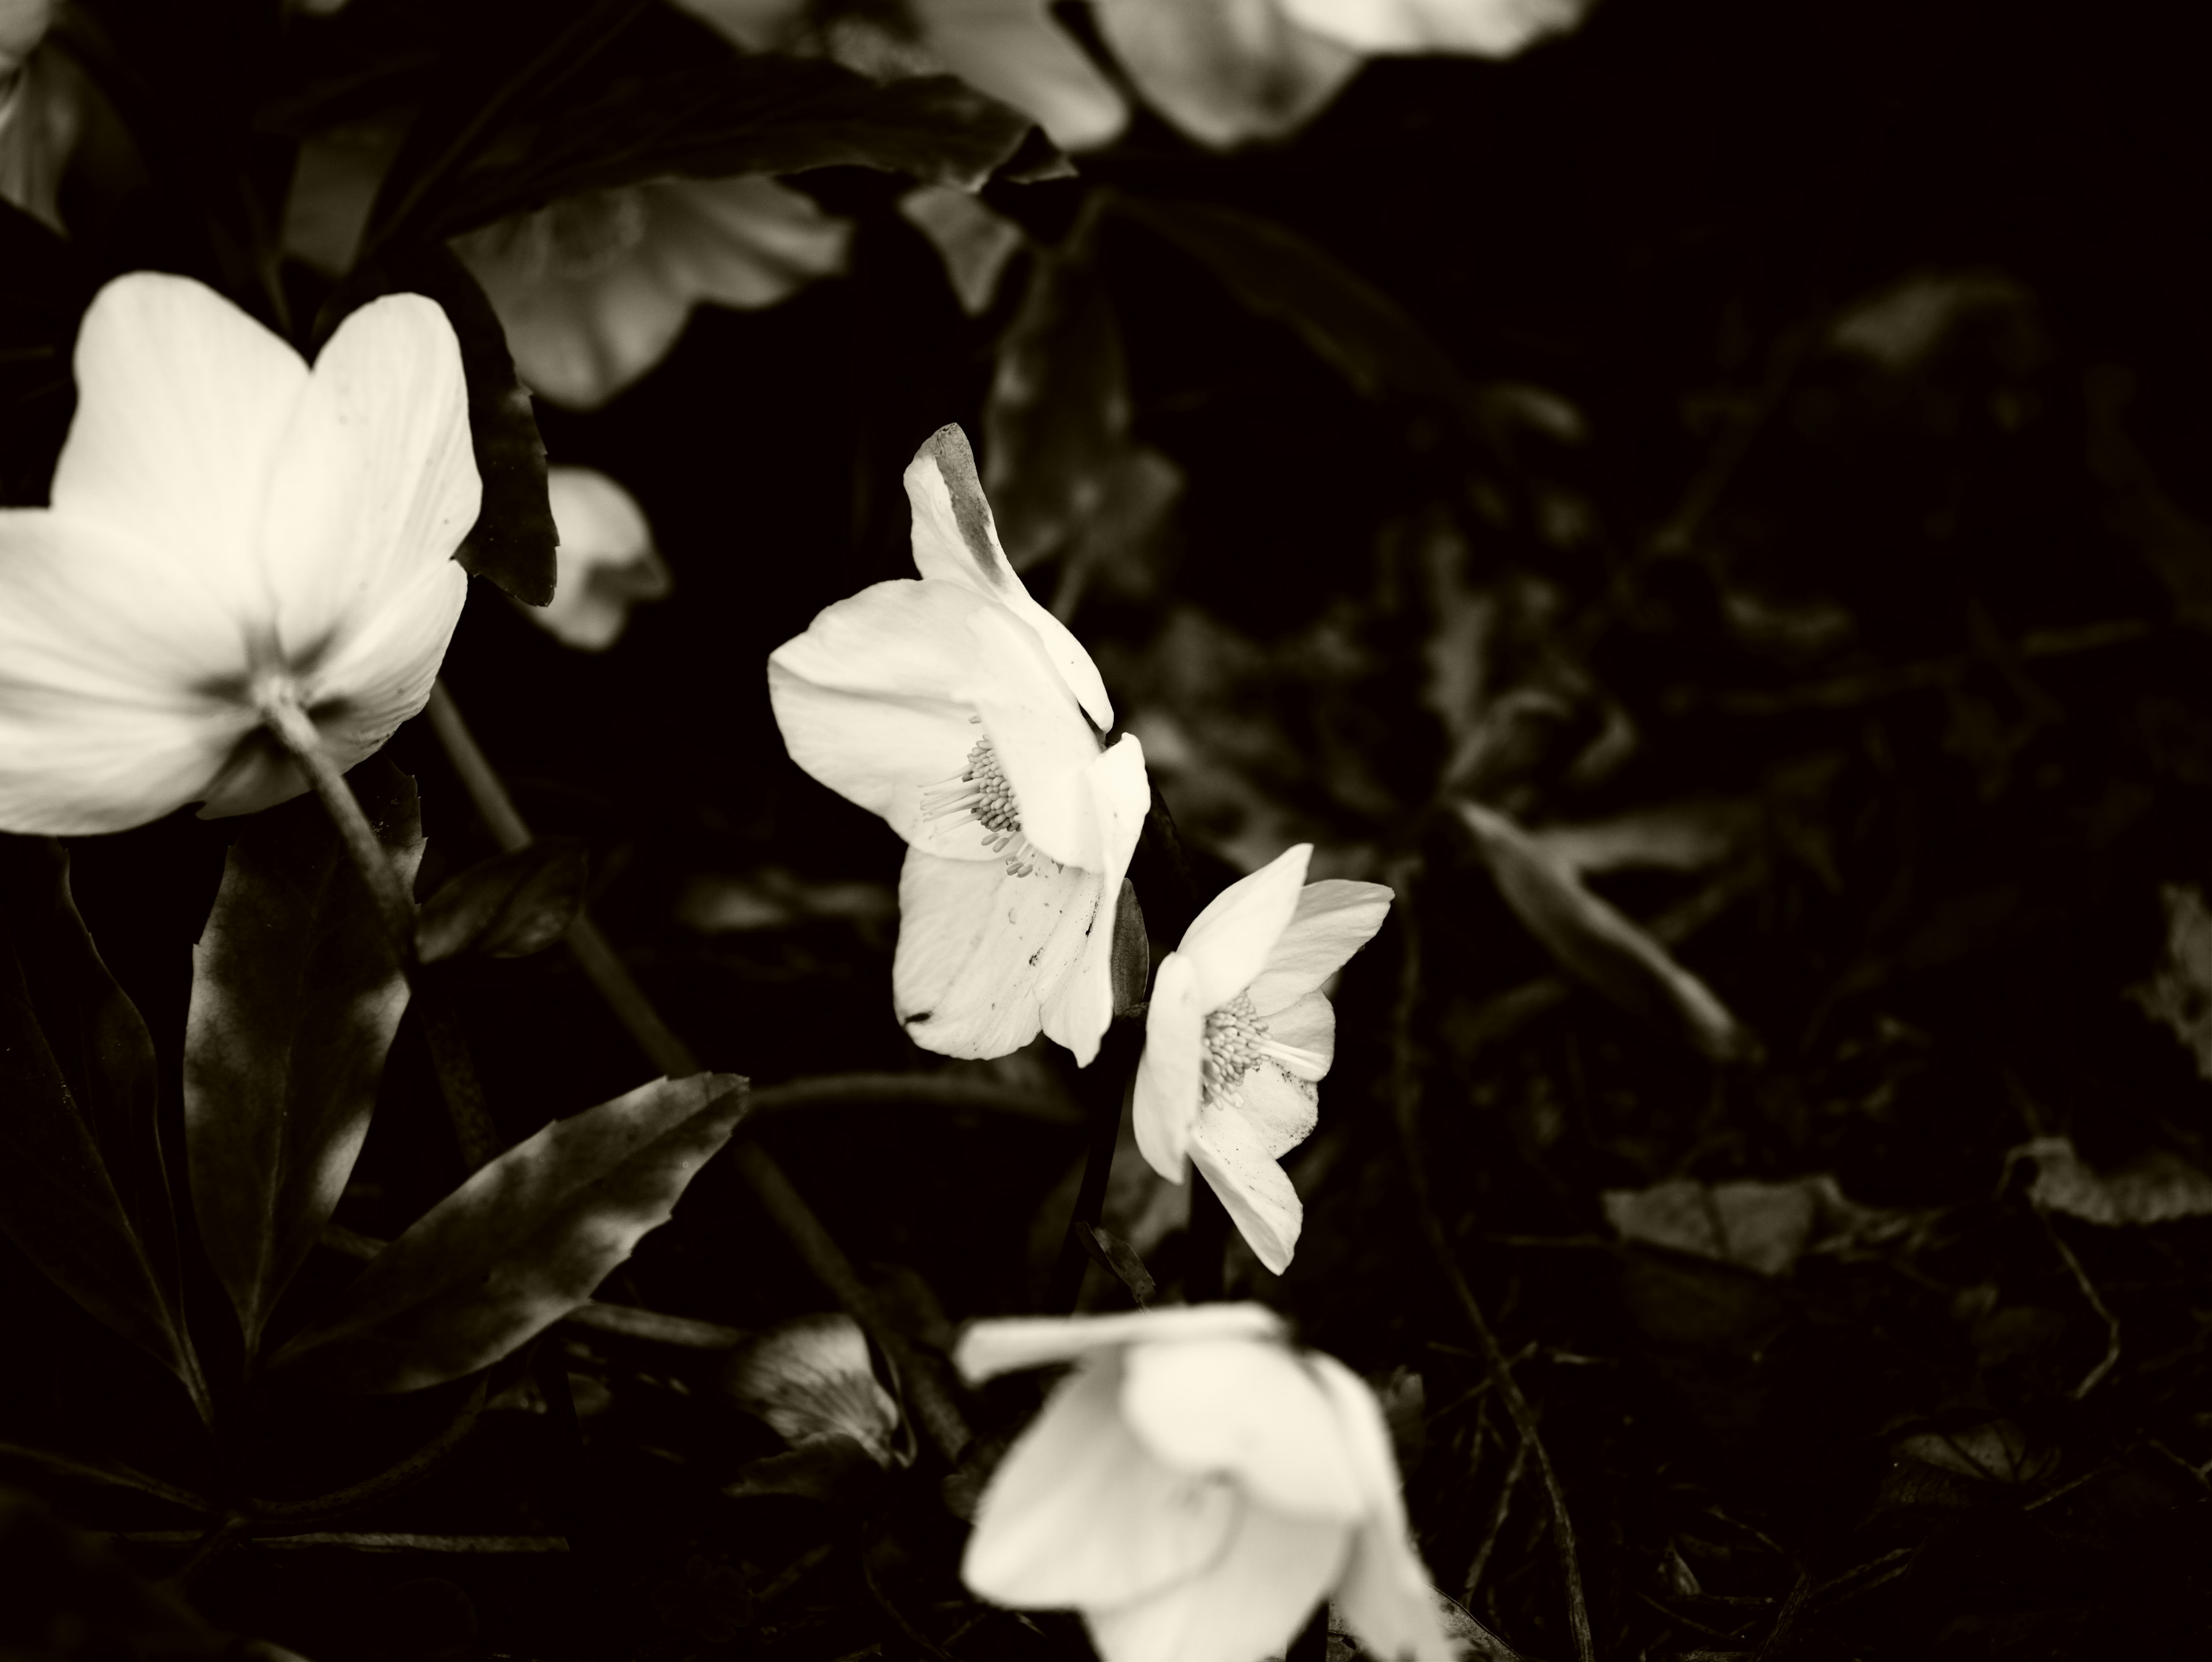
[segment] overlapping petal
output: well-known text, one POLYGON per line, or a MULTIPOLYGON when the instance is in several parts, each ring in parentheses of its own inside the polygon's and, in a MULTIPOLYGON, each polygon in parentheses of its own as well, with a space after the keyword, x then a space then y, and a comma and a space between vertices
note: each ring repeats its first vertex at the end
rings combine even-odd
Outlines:
POLYGON ((1111 141, 1126 124, 1127 111, 1121 97, 1076 43, 1049 18, 1046 0, 912 0, 914 15, 929 46, 951 71, 979 89, 1033 116, 1056 143, 1068 149, 1086 149, 1111 141))
POLYGON ((1140 742, 1134 734, 1127 734, 1105 751, 1085 776, 1098 824, 1101 850, 1097 910, 1075 965, 1043 1003, 1042 1027, 1047 1037, 1072 1051, 1080 1067, 1091 1064, 1114 1014, 1113 957, 1116 913, 1124 882, 1151 801, 1140 742))
POLYGON ((1086 1625, 1103 1662, 1256 1662, 1285 1651, 1342 1571, 1352 1531, 1338 1521, 1280 1515, 1257 1503, 1249 1503, 1228 1550, 1213 1568, 1151 1598, 1110 1610, 1085 1611, 1086 1625))
POLYGON ((949 859, 910 848, 901 872, 899 937, 893 970, 893 1010, 915 1043, 939 1055, 972 1059, 1007 1055, 1034 1039, 1044 1025, 1045 1008, 1080 961, 1103 895, 1100 874, 1074 866, 1012 875, 999 861, 949 859))
POLYGON ((1279 1340, 1285 1331, 1281 1317, 1261 1305, 1243 1302, 1158 1308, 1102 1316, 1006 1318, 975 1322, 966 1329, 953 1350, 954 1361, 969 1382, 978 1383, 1003 1373, 1070 1361, 1136 1343, 1174 1343, 1205 1339, 1279 1340))
POLYGON ((1278 1275, 1289 1268, 1302 1229, 1303 1210, 1298 1195, 1262 1135, 1237 1112, 1210 1110, 1200 1114, 1188 1145, 1193 1163, 1222 1202, 1242 1236, 1264 1266, 1278 1275))
POLYGON ((1156 1172, 1173 1183, 1182 1183, 1190 1132, 1200 1106, 1206 1008, 1198 995, 1195 968, 1179 951, 1163 959, 1156 973, 1146 1016, 1146 1041, 1134 1084, 1132 1109, 1133 1132, 1140 1154, 1156 1172))
POLYGON ((1264 968, 1247 989, 1257 1013, 1265 1020, 1316 989, 1375 935, 1387 916, 1394 892, 1383 885, 1333 879, 1310 883, 1299 891, 1291 919, 1268 952, 1264 968))
POLYGON ((1188 136, 1215 149, 1228 149, 1249 141, 1282 138, 1304 125, 1330 101, 1359 67, 1361 55, 1340 41, 1313 33, 1291 20, 1277 0, 1098 0, 1094 9, 1099 29, 1150 105, 1188 136))
POLYGON ((1276 943, 1293 917, 1313 845, 1303 843, 1292 846, 1265 867, 1228 886, 1206 906, 1187 929, 1176 951, 1192 964, 1198 995, 1205 1008, 1217 1008, 1245 990, 1262 971, 1276 943))

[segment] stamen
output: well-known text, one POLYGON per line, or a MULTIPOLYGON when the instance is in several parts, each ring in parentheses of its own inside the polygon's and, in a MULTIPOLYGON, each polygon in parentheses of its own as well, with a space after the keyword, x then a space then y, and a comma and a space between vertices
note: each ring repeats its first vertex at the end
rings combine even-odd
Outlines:
MULTIPOLYGON (((1018 807, 1011 782, 1005 777, 988 735, 980 738, 969 752, 963 770, 958 776, 923 789, 921 798, 921 817, 925 822, 950 821, 950 827, 972 823, 982 827, 984 846, 1000 856, 1010 876, 1024 876, 1046 868, 1056 873, 1060 864, 1036 848, 1022 833, 1018 807)), ((981 723, 981 715, 970 716, 971 723, 981 723)))
POLYGON ((1237 1105, 1242 1100, 1241 1081, 1267 1055, 1305 1055, 1268 1040, 1267 1026, 1259 1020, 1249 995, 1242 993, 1227 1003, 1207 1014, 1205 1019, 1200 1075, 1202 1100, 1209 1105, 1237 1105))

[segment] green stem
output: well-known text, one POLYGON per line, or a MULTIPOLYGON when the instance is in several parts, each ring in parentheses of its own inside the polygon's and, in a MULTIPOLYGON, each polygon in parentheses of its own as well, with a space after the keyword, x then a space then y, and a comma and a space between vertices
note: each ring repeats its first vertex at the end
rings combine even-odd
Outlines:
POLYGON ((1081 1084, 1089 1087, 1092 1118, 1083 1174, 1042 1306, 1048 1313, 1073 1312, 1078 1304, 1091 1258, 1080 1233, 1099 1224, 1117 1149, 1124 1106, 1143 1048, 1144 1026, 1140 1018, 1114 1020, 1103 1038, 1097 1064, 1079 1076, 1081 1084))

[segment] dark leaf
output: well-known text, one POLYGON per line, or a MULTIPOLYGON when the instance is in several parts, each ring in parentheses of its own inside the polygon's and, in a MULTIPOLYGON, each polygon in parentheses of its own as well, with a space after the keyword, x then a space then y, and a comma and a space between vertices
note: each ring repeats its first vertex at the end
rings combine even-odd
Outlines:
POLYGON ((834 1433, 812 1437, 783 1452, 748 1462, 720 1492, 732 1498, 787 1495, 821 1501, 854 1498, 867 1492, 882 1470, 867 1448, 855 1439, 834 1433))
POLYGON ((1079 1225, 1079 1239, 1088 1256, 1121 1282, 1139 1309, 1146 1308, 1157 1292, 1157 1284, 1135 1251, 1128 1243, 1105 1228, 1094 1225, 1079 1225))
POLYGON ((1143 912, 1133 883, 1124 877, 1117 903, 1110 965, 1113 1008, 1117 1014, 1143 1005, 1150 980, 1149 944, 1143 912))
MULTIPOLYGON (((368 1126, 388 1046, 408 999, 408 986, 371 896, 319 800, 307 796, 253 818, 230 851, 220 891, 195 951, 184 1070, 185 1107, 192 1193, 208 1257, 236 1308, 249 1355, 257 1349, 276 1302, 333 1211, 368 1126)), ((380 758, 355 770, 349 779, 386 848, 410 883, 423 847, 414 782, 380 758)))
POLYGON ((546 1128, 483 1167, 393 1242, 325 1312, 280 1351, 273 1364, 349 1391, 388 1392, 422 1388, 467 1374, 495 1361, 584 1302, 645 1233, 665 1221, 690 1178, 727 1140, 745 1107, 744 1080, 731 1075, 698 1075, 680 1080, 662 1079, 546 1128))
POLYGON ((87 1310, 175 1372, 206 1412, 205 1387, 179 1312, 174 1240, 152 1122, 153 1061, 143 1024, 105 970, 68 897, 65 861, 53 845, 10 840, 0 882, 0 1227, 38 1267, 87 1310), (103 1142, 115 1149, 115 1167, 102 1155, 103 1142))
POLYGON ((574 838, 538 838, 526 847, 492 857, 455 874, 423 904, 417 920, 416 952, 421 961, 428 964, 468 952, 489 958, 520 958, 544 949, 562 937, 584 902, 587 870, 586 848, 574 838))
POLYGON ((47 484, 74 408, 70 349, 91 289, 72 248, 48 228, 5 199, 0 199, 0 505, 42 505, 47 484))

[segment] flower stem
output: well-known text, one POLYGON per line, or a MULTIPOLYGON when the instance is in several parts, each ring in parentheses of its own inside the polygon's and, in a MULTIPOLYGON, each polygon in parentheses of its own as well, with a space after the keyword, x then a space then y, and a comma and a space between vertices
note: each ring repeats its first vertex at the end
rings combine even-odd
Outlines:
POLYGON ((1049 1282, 1043 1307, 1048 1313, 1073 1312, 1077 1307, 1091 1257, 1083 1245, 1082 1232, 1099 1224, 1118 1144, 1120 1130, 1143 1044, 1144 1024, 1140 1018, 1115 1018, 1103 1038, 1098 1063, 1080 1075, 1080 1084, 1090 1087, 1091 1122, 1079 1187, 1049 1282))
MULTIPOLYGON (((773 1158, 743 1130, 728 1146, 729 1165, 813 1274, 875 1341, 898 1371, 916 1418, 948 1464, 955 1463, 971 1439, 958 1407, 902 1336, 885 1321, 858 1271, 773 1158)), ((611 1010, 652 1062, 672 1078, 702 1072, 699 1061, 665 1020, 587 915, 580 912, 567 937, 573 953, 611 1010)), ((441 682, 434 685, 427 710, 434 728, 487 825, 504 849, 527 846, 532 835, 441 682)))

